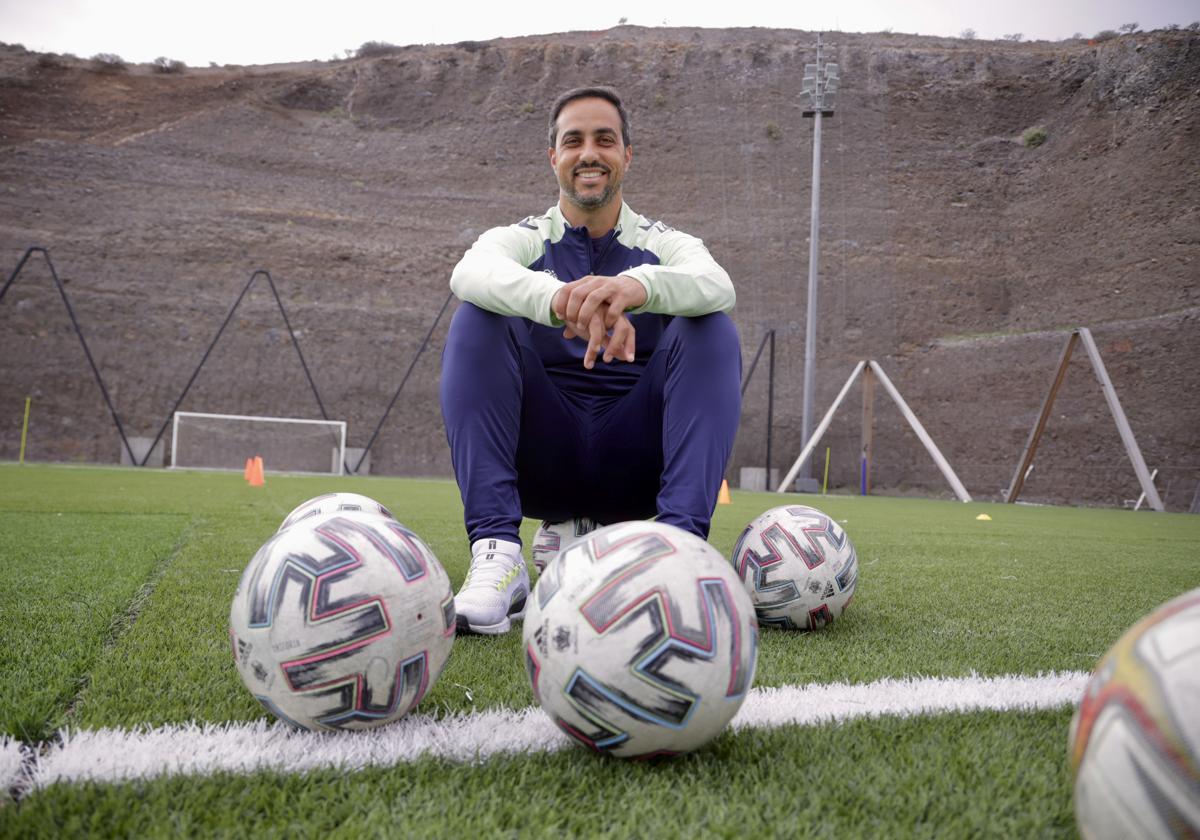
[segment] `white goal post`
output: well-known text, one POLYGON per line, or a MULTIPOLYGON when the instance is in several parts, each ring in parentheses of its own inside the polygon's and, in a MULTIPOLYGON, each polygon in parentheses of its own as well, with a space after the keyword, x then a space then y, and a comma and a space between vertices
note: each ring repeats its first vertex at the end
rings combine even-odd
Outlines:
POLYGON ((178 411, 174 414, 169 467, 173 468, 241 471, 248 458, 262 457, 266 470, 277 472, 345 475, 346 421, 338 421, 191 412, 178 411))

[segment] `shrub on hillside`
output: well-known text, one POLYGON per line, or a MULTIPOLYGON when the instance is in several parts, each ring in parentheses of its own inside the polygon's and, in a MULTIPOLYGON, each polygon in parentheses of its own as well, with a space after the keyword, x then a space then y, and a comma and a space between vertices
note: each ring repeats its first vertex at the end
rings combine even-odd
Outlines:
POLYGON ((1035 148, 1041 145, 1046 141, 1048 134, 1045 126, 1037 126, 1026 129, 1023 133, 1022 139, 1024 146, 1031 148, 1035 148))
POLYGON ((366 58, 390 55, 399 52, 402 48, 388 42, 380 41, 370 41, 362 43, 355 53, 356 57, 361 58, 366 58))
POLYGON ((1114 30, 1102 30, 1094 35, 1092 39, 1093 41, 1100 42, 1110 40, 1119 37, 1119 33, 1114 30))
POLYGON ((183 73, 186 69, 187 65, 182 61, 168 58, 164 56, 160 56, 153 61, 154 68, 157 72, 164 73, 183 73))
POLYGON ((43 53, 38 55, 34 65, 39 69, 44 70, 59 70, 64 69, 64 64, 61 58, 57 54, 51 53, 43 53))
POLYGON ((123 72, 128 69, 128 65, 119 55, 112 53, 97 53, 90 58, 94 69, 101 72, 123 72))

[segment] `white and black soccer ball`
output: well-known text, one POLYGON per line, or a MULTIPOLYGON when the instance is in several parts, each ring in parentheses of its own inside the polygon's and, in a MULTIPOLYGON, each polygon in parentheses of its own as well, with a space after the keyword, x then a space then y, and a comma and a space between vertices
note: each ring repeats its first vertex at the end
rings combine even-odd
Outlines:
POLYGON ((230 610, 230 634, 237 671, 248 689, 275 716, 302 729, 367 729, 397 720, 417 705, 436 680, 448 658, 455 635, 455 610, 449 577, 430 549, 411 531, 395 520, 360 512, 337 512, 306 520, 275 535, 259 549, 243 573, 230 610))
POLYGON ((1079 832, 1085 840, 1112 838, 1159 838, 1200 837, 1200 589, 1195 589, 1167 603, 1128 630, 1103 657, 1088 684, 1070 728, 1069 749, 1074 779, 1074 806, 1079 832))
POLYGON ((321 495, 310 499, 297 506, 285 517, 278 530, 282 531, 303 520, 335 512, 360 512, 373 514, 395 520, 394 515, 384 505, 373 499, 361 494, 346 492, 335 492, 321 495))
POLYGON ((538 573, 542 572, 551 560, 566 546, 600 527, 594 520, 584 517, 578 517, 561 522, 543 521, 535 534, 531 551, 531 560, 538 573))
POLYGON ((696 749, 717 735, 737 712, 751 686, 757 662, 757 625, 749 598, 721 554, 698 537, 666 524, 640 521, 605 526, 566 547, 551 561, 536 585, 524 625, 526 664, 536 700, 564 732, 591 749, 629 759, 676 754, 696 749))
POLYGON ((753 602, 760 623, 788 629, 819 630, 842 615, 855 593, 858 574, 857 555, 852 541, 839 524, 818 509, 801 505, 787 505, 768 510, 752 521, 738 538, 731 561, 753 602))

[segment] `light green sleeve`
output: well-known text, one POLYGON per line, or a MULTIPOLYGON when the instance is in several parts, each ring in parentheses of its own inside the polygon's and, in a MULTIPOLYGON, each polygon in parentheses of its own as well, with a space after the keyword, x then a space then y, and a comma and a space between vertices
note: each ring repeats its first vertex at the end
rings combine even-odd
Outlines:
POLYGON ((700 239, 656 224, 640 245, 656 254, 660 261, 658 265, 647 264, 631 268, 621 273, 641 281, 647 293, 647 303, 633 312, 647 312, 694 317, 719 311, 726 312, 732 309, 736 300, 733 284, 727 272, 716 262, 700 239))
POLYGON ((517 225, 488 229, 468 250, 453 270, 450 282, 451 290, 459 299, 503 316, 520 316, 545 325, 553 326, 559 323, 552 315, 551 300, 562 284, 550 274, 531 270, 526 267, 536 261, 545 251, 541 231, 517 225))

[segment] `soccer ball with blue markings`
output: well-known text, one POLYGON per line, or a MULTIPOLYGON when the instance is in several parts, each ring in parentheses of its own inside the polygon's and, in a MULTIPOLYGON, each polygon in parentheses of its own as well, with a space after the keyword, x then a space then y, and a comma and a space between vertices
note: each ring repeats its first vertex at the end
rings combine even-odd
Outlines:
POLYGON ((767 510, 748 525, 737 541, 731 561, 753 602, 760 624, 788 629, 815 630, 823 628, 842 615, 855 593, 858 575, 857 555, 853 543, 839 524, 818 509, 802 505, 786 505, 767 510))
POLYGON ((361 494, 346 492, 335 492, 320 495, 307 500, 296 507, 285 517, 278 530, 282 531, 304 520, 335 512, 361 512, 374 514, 390 519, 395 519, 390 510, 376 500, 361 494))
POLYGON ((757 660, 757 627, 751 602, 723 556, 702 539, 669 525, 640 521, 609 525, 571 543, 552 559, 539 579, 524 624, 525 659, 536 700, 564 732, 595 751, 627 758, 650 758, 695 750, 717 735, 736 714, 751 687, 757 660))
POLYGON ((430 549, 413 532, 395 520, 372 513, 341 511, 304 519, 272 536, 256 553, 244 571, 230 611, 230 636, 237 670, 247 688, 273 715, 299 728, 314 730, 365 729, 395 721, 415 707, 440 675, 453 643, 456 628, 453 594, 448 576, 430 549))

